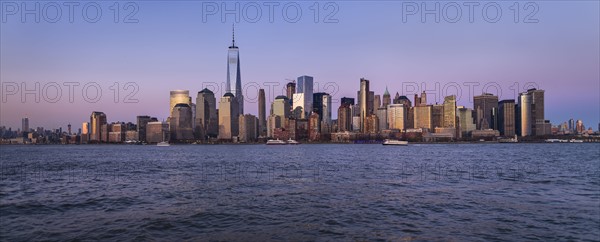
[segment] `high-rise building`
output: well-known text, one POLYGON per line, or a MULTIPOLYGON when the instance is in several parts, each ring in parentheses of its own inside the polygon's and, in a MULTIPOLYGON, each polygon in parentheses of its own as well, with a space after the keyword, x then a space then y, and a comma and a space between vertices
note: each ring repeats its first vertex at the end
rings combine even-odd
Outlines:
POLYGON ((330 123, 331 125, 332 118, 331 114, 332 112, 331 108, 332 102, 331 96, 327 93, 320 92, 318 93, 314 93, 313 96, 313 111, 317 113, 319 116, 319 122, 324 122, 329 125, 330 123))
POLYGON ((286 95, 289 100, 293 100, 293 94, 296 93, 296 85, 295 81, 293 81, 286 84, 286 95))
POLYGON ((84 122, 82 123, 81 136, 80 134, 81 139, 81 143, 87 143, 89 140, 89 122, 84 122))
POLYGON ((415 106, 414 109, 414 123, 413 121, 414 128, 422 129, 423 128, 427 129, 431 131, 433 130, 432 121, 432 106, 430 105, 423 105, 419 106, 415 106))
POLYGON ((170 91, 170 105, 169 114, 171 114, 176 104, 182 103, 190 105, 191 104, 189 94, 189 90, 172 90, 174 91, 170 91))
POLYGON ((497 122, 498 102, 498 97, 492 94, 486 93, 482 93, 484 94, 478 96, 474 96, 474 108, 476 115, 477 124, 477 129, 481 130, 486 129, 493 129, 497 130, 498 128, 497 122))
POLYGON ((259 89, 258 98, 258 136, 266 136, 266 106, 265 93, 264 89, 259 89))
POLYGON ((511 137, 515 135, 515 100, 503 100, 499 102, 498 109, 498 126, 501 136, 511 137))
POLYGON ((456 112, 457 107, 456 102, 456 98, 455 94, 450 96, 446 96, 444 99, 443 108, 443 127, 446 128, 455 128, 457 127, 456 118, 457 117, 456 112))
POLYGON ((239 115, 238 110, 239 106, 237 102, 237 98, 231 93, 226 93, 220 100, 218 113, 219 117, 219 129, 218 138, 225 140, 231 140, 234 136, 238 136, 239 132, 239 115))
POLYGON ((378 128, 379 122, 378 118, 375 114, 371 114, 367 116, 366 122, 367 122, 365 126, 366 126, 366 133, 373 134, 374 134, 378 133, 380 129, 378 128))
POLYGON ((103 112, 93 111, 90 117, 90 136, 89 141, 92 142, 101 142, 103 137, 104 137, 102 130, 102 126, 107 124, 107 118, 106 116, 103 112))
POLYGON ((350 105, 347 103, 342 103, 342 104, 338 109, 338 121, 337 119, 338 126, 338 130, 341 132, 348 131, 352 131, 352 115, 350 105))
POLYGON ((376 109, 375 115, 378 117, 379 123, 378 127, 379 125, 380 130, 384 130, 389 128, 388 125, 387 111, 387 107, 380 107, 376 109))
POLYGON ((473 122, 473 118, 472 116, 473 110, 460 106, 461 107, 457 107, 458 125, 460 129, 460 133, 462 137, 466 137, 470 136, 471 132, 474 130, 476 130, 476 126, 473 122))
MULTIPOLYGON (((283 126, 282 117, 277 115, 271 114, 268 119, 267 122, 267 137, 274 137, 274 131, 278 128, 282 128, 283 126)), ((283 100, 288 100, 287 98, 283 100)))
POLYGON ((575 130, 575 120, 572 118, 571 118, 568 123, 568 129, 570 132, 574 132, 575 130))
POLYGON ((137 116, 136 119, 136 125, 137 123, 136 130, 138 135, 137 140, 140 141, 145 142, 146 140, 146 129, 147 123, 151 121, 151 117, 149 116, 137 116))
POLYGON ((320 132, 321 128, 320 124, 321 124, 319 115, 315 112, 311 112, 311 114, 309 117, 308 128, 309 140, 312 141, 319 141, 321 137, 320 136, 320 132))
POLYGON ((585 127, 582 120, 578 120, 576 121, 575 130, 577 134, 582 134, 585 129, 585 127))
POLYGON ((387 106, 387 111, 388 125, 389 129, 396 129, 401 130, 401 131, 406 129, 405 127, 407 115, 407 108, 402 104, 391 104, 387 106))
POLYGON ((147 123, 146 130, 146 142, 149 143, 157 143, 165 141, 168 141, 170 136, 169 133, 169 124, 165 122, 156 121, 152 121, 147 123))
POLYGON ((179 103, 174 107, 170 117, 170 128, 171 140, 175 140, 179 141, 190 140, 194 139, 192 124, 194 121, 192 117, 192 109, 190 105, 182 103, 179 103))
POLYGON ((288 98, 285 96, 280 95, 276 97, 271 106, 271 115, 274 115, 278 116, 283 119, 284 118, 289 118, 290 116, 290 106, 288 98))
POLYGON ((240 67, 240 61, 239 48, 235 44, 235 36, 233 31, 232 38, 232 45, 228 49, 227 75, 226 84, 226 93, 230 93, 234 95, 238 103, 238 107, 236 108, 240 114, 244 114, 244 99, 242 91, 242 83, 240 67))
POLYGON ((372 114, 368 111, 372 109, 369 106, 369 91, 370 93, 369 86, 369 80, 362 78, 360 80, 359 102, 360 110, 360 121, 361 119, 360 125, 360 129, 362 133, 367 133, 367 119, 370 114, 372 114))
POLYGON ((532 128, 533 135, 539 136, 549 134, 548 130, 545 127, 546 122, 545 118, 544 101, 544 90, 530 89, 527 92, 531 95, 532 105, 531 103, 532 109, 532 113, 531 114, 533 127, 532 128))
POLYGON ((312 106, 313 102, 313 77, 309 76, 301 76, 297 78, 296 94, 304 94, 302 95, 293 95, 293 106, 295 110, 297 106, 298 107, 302 107, 303 112, 300 118, 307 118, 313 110, 312 106))
POLYGON ((517 131, 520 136, 529 136, 533 135, 532 130, 532 119, 531 115, 532 111, 532 96, 527 93, 521 93, 519 96, 519 101, 518 108, 516 111, 518 123, 517 124, 517 131))
POLYGON ((444 113, 444 107, 445 106, 436 104, 437 105, 432 105, 431 114, 431 120, 432 126, 431 124, 432 130, 431 128, 432 131, 436 129, 434 128, 441 128, 443 127, 444 113))
POLYGON ((544 135, 548 133, 547 125, 544 118, 544 90, 530 89, 528 91, 520 94, 519 97, 519 104, 517 110, 517 120, 519 120, 517 127, 517 131, 521 136, 540 135, 544 135))
POLYGON ((22 132, 29 132, 30 130, 29 125, 29 121, 28 117, 24 117, 26 118, 22 118, 22 132))
POLYGON ((195 118, 197 139, 198 138, 204 139, 207 136, 212 137, 216 137, 218 133, 218 120, 216 104, 216 99, 214 94, 210 89, 205 88, 197 93, 196 102, 196 116, 195 118))
POLYGON ((381 99, 380 95, 374 95, 373 108, 374 111, 378 110, 377 109, 381 107, 381 99))
POLYGON ((239 115, 239 138, 240 142, 255 142, 258 136, 258 118, 255 116, 250 114, 246 114, 244 115, 239 115))
POLYGON ((383 95, 382 106, 382 107, 387 108, 388 105, 391 104, 392 104, 391 99, 391 97, 388 91, 388 89, 386 85, 386 89, 383 95))

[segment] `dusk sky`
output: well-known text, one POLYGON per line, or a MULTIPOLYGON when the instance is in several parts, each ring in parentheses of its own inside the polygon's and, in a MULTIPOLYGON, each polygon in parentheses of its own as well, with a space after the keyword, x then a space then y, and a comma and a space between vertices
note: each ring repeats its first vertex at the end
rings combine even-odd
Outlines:
MULTIPOLYGON (((241 10, 240 21, 235 24, 236 45, 240 48, 241 73, 246 96, 245 111, 257 115, 257 86, 267 89, 267 111, 273 98, 281 94, 287 80, 303 75, 314 76, 316 91, 330 92, 335 100, 333 111, 335 120, 340 97, 355 97, 362 77, 371 80, 371 90, 380 95, 388 88, 392 96, 397 92, 410 98, 424 86, 427 90, 429 103, 443 102, 443 95, 458 94, 458 104, 472 109, 473 88, 476 95, 482 93, 484 87, 502 99, 516 99, 515 94, 533 86, 545 90, 545 116, 555 125, 573 118, 596 130, 600 121, 600 5, 598 1, 539 1, 525 9, 525 2, 520 2, 517 24, 514 20, 513 2, 497 2, 503 12, 496 23, 487 22, 482 15, 483 1, 475 8, 473 23, 469 22, 468 7, 461 2, 462 16, 456 24, 446 20, 456 15, 454 8, 446 2, 437 2, 448 11, 436 24, 434 15, 427 15, 423 24, 420 13, 403 17, 403 3, 391 1, 371 2, 362 1, 334 2, 325 9, 326 2, 319 2, 319 18, 316 24, 311 2, 298 2, 303 12, 297 23, 283 19, 282 8, 287 2, 281 2, 275 7, 273 23, 269 22, 268 7, 261 2, 253 6, 246 2, 237 2, 248 10, 248 17, 241 10), (262 6, 262 15, 256 24, 250 21, 255 17, 254 6, 262 6), (324 23, 336 5, 338 11, 328 19, 335 23, 324 23), (538 19, 538 23, 524 23, 524 19, 538 19), (414 91, 412 83, 417 83, 420 87, 414 91), (274 93, 268 89, 278 84, 274 93), (527 17, 536 7, 538 12, 527 17)), ((231 43, 234 15, 227 15, 224 22, 220 13, 203 17, 203 3, 198 1, 164 1, 134 2, 139 8, 134 17, 139 23, 122 23, 133 8, 123 9, 127 2, 120 2, 119 23, 114 22, 113 2, 97 2, 103 10, 98 22, 89 24, 82 16, 83 1, 74 11, 73 23, 69 22, 68 7, 62 5, 62 14, 57 23, 50 23, 42 16, 38 24, 32 15, 27 15, 23 24, 20 12, 12 15, 13 6, 2 2, 2 21, 0 29, 0 78, 2 82, 2 99, 0 111, 0 125, 20 129, 22 117, 30 117, 30 127, 63 128, 70 122, 76 129, 88 121, 91 111, 104 111, 110 121, 135 122, 136 115, 148 115, 167 119, 169 107, 169 90, 189 89, 195 103, 196 93, 204 87, 225 84, 227 48, 231 43), (96 83, 103 91, 97 103, 87 102, 82 95, 83 85, 96 83), (34 94, 28 94, 22 103, 23 85, 34 90, 36 82, 40 84, 41 98, 37 104, 34 94), (132 97, 138 103, 123 103, 123 99, 134 89, 125 89, 125 83, 133 82, 140 89, 132 97), (73 102, 69 101, 69 82, 75 82, 73 102), (118 104, 111 88, 115 82, 119 84, 118 104), (57 97, 53 82, 62 87, 62 96, 57 97)), ((213 6, 234 8, 236 2, 209 2, 204 4, 204 15, 213 6)), ((435 1, 405 3, 425 4, 434 9, 435 1)), ((54 8, 47 6, 48 18, 55 17, 54 8)), ((288 8, 288 18, 295 18, 294 8, 288 8)), ((488 19, 496 16, 493 8, 488 8, 488 19)), ((92 100, 95 95, 94 88, 88 90, 92 100)), ((30 1, 28 7, 34 8, 35 2, 30 1)), ((40 9, 49 2, 40 2, 40 9)), ((215 93, 222 96, 222 89, 215 93)))

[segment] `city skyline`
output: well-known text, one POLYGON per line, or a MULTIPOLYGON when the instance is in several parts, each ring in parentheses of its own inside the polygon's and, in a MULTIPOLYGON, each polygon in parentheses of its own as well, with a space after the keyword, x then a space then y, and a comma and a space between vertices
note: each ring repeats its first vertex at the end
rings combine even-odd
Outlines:
MULTIPOLYGON (((303 75, 314 76, 315 92, 321 92, 326 83, 336 83, 338 91, 331 94, 334 105, 332 117, 337 117, 337 108, 342 97, 355 97, 355 80, 364 77, 371 81, 371 90, 380 95, 388 88, 393 96, 396 92, 411 97, 413 93, 403 92, 402 84, 425 83, 427 90, 435 89, 438 95, 430 95, 430 103, 443 103, 442 89, 446 86, 452 91, 454 82, 462 88, 462 95, 457 95, 457 105, 472 107, 472 95, 465 94, 476 82, 475 95, 483 93, 481 89, 485 84, 496 83, 503 89, 499 99, 518 99, 515 93, 523 92, 525 83, 532 82, 547 92, 546 117, 555 125, 574 118, 593 128, 599 119, 598 106, 600 102, 596 90, 600 90, 598 67, 598 31, 589 24, 599 17, 584 7, 598 3, 578 3, 573 5, 542 2, 539 24, 513 23, 507 20, 495 24, 479 22, 450 25, 446 23, 420 23, 393 21, 396 25, 381 21, 381 27, 369 29, 367 37, 349 29, 349 25, 364 17, 351 18, 361 3, 340 3, 339 22, 334 24, 303 22, 295 24, 283 22, 253 24, 242 21, 236 25, 237 45, 244 49, 244 84, 259 83, 266 91, 266 103, 271 103, 275 97, 282 94, 288 79, 303 75), (281 37, 276 31, 312 34, 303 41, 281 37), (344 64, 322 65, 323 61, 332 61, 332 56, 317 54, 324 48, 344 64), (546 37, 566 31, 571 38, 541 39, 533 34, 541 34, 546 37), (279 83, 278 93, 268 93, 268 83, 279 83), (375 51, 381 46, 394 46, 388 54, 375 51), (434 35, 448 37, 450 43, 435 41, 434 35), (438 60, 431 59, 431 46, 439 51, 438 60), (475 33, 458 43, 459 37, 470 31, 475 33), (457 63, 453 63, 450 56, 464 56, 457 63), (328 32, 338 30, 344 38, 339 38, 328 32), (568 60, 582 60, 577 66, 568 60), (263 43, 264 35, 273 39, 263 43), (481 41, 491 41, 490 45, 482 45, 481 41), (460 46, 459 50, 452 50, 449 46, 460 46), (487 33, 489 27, 499 32, 487 33), (519 91, 511 90, 517 82, 519 91), (297 55, 297 51, 304 51, 306 55, 297 55), (576 40, 581 44, 569 44, 576 40), (500 37, 508 33, 510 37, 500 37)), ((103 110, 111 120, 135 121, 132 110, 164 120, 170 115, 163 107, 168 98, 165 92, 180 89, 196 93, 212 83, 225 84, 226 68, 223 64, 223 51, 231 40, 231 21, 190 22, 170 31, 175 37, 146 42, 135 38, 120 43, 110 39, 104 44, 75 33, 82 25, 85 31, 99 30, 111 32, 121 32, 147 26, 145 20, 155 24, 165 19, 140 15, 140 23, 129 25, 102 22, 96 25, 78 23, 74 25, 42 23, 38 25, 11 21, 2 24, 2 83, 24 83, 31 89, 36 81, 43 85, 55 81, 64 88, 61 100, 55 104, 42 100, 35 104, 33 95, 27 96, 28 102, 22 103, 19 95, 7 96, 4 89, 0 125, 17 128, 23 116, 31 119, 31 127, 41 126, 55 128, 83 122, 92 110, 103 110), (88 82, 95 81, 102 87, 104 97, 97 103, 86 102, 78 95, 71 104, 66 96, 66 87, 61 84, 72 81, 80 83, 78 91, 88 82), (121 89, 131 80, 139 86, 138 103, 115 103, 110 88, 116 81, 121 89), (155 50, 168 58, 159 58, 153 63, 134 61, 149 57, 141 52, 136 56, 129 50, 135 42, 154 47, 164 46, 165 50, 155 50), (57 47, 38 52, 33 40, 22 40, 25 36, 51 34, 42 27, 65 34, 49 40, 57 47), (65 49, 69 41, 57 42, 68 37, 89 41, 109 51, 106 55, 95 49, 88 50, 89 57, 82 62, 80 54, 88 45, 74 44, 65 49), (50 59, 59 53, 65 53, 57 63, 52 63, 50 59), (117 59, 119 53, 127 54, 130 63, 117 59), (194 38, 196 43, 192 49, 190 39, 182 38, 184 33, 194 38), (191 25, 203 29, 198 32, 185 31, 191 25), (183 41, 180 48, 168 47, 178 40, 183 41), (36 53, 45 53, 45 58, 34 58, 36 53), (16 46, 16 41, 24 41, 25 45, 16 46), (35 72, 25 72, 26 68, 39 70, 35 72), (202 32, 206 38, 197 39, 202 32), (194 61, 172 61, 181 59, 194 61)), ((246 100, 247 113, 258 114, 256 100, 246 100)), ((364 21, 356 26, 357 30, 373 27, 364 21)), ((150 4, 144 5, 147 14, 157 10, 150 4)), ((363 11, 373 17, 372 7, 366 6, 363 11)), ((258 88, 248 87, 253 94, 248 96, 257 97, 258 88)), ((172 7, 178 9, 188 5, 195 6, 192 2, 172 7)), ((183 16, 199 18, 184 10, 183 16)), ((395 18, 382 14, 384 19, 395 18)), ((488 92, 496 94, 492 86, 488 92)), ((382 8, 377 11, 391 11, 382 8)))

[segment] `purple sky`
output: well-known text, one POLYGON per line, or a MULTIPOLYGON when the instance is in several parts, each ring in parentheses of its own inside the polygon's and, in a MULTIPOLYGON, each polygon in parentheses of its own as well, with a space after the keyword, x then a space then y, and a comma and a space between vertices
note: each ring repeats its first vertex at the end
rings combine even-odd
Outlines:
MULTIPOLYGON (((424 85, 430 94, 429 102, 442 101, 442 95, 457 94, 455 86, 461 86, 458 104, 472 108, 471 86, 476 94, 480 94, 484 86, 491 86, 488 91, 496 94, 494 86, 501 87, 500 99, 515 99, 515 93, 532 84, 546 91, 546 118, 555 124, 571 119, 582 119, 587 127, 597 128, 600 117, 600 34, 599 3, 595 1, 544 1, 525 9, 524 3, 520 3, 519 22, 515 23, 512 2, 497 2, 503 13, 495 24, 486 21, 482 15, 483 1, 474 11, 473 23, 469 22, 468 7, 463 5, 461 18, 456 24, 444 20, 455 16, 454 8, 446 2, 440 2, 440 9, 448 10, 438 24, 430 14, 423 24, 420 15, 407 15, 404 23, 402 2, 335 2, 338 12, 332 16, 338 23, 324 23, 324 19, 335 8, 320 1, 318 23, 314 22, 313 2, 298 2, 303 12, 297 23, 290 23, 283 18, 282 9, 287 2, 281 2, 275 7, 273 23, 269 22, 268 7, 259 3, 263 12, 258 23, 249 22, 255 15, 249 2, 240 2, 241 12, 240 21, 236 25, 236 43, 240 48, 242 80, 246 88, 246 112, 257 114, 257 105, 250 100, 256 97, 257 85, 267 89, 268 102, 281 93, 287 79, 295 79, 303 74, 315 77, 315 91, 329 91, 337 102, 344 96, 355 97, 361 77, 369 79, 376 94, 383 94, 387 85, 392 96, 397 92, 413 98, 412 84, 424 85), (530 19, 537 19, 539 23, 522 23, 536 5, 538 10, 530 19), (278 83, 275 93, 268 91, 278 83)), ((231 44, 231 26, 235 16, 227 14, 224 22, 219 14, 202 17, 210 9, 201 2, 187 1, 169 1, 136 2, 140 10, 133 16, 139 23, 123 23, 122 19, 134 8, 125 9, 121 1, 118 23, 114 23, 111 2, 98 2, 103 11, 98 23, 87 23, 82 16, 83 2, 75 8, 74 23, 69 23, 68 8, 64 6, 58 23, 50 23, 43 19, 55 17, 54 9, 42 1, 40 8, 49 13, 36 24, 32 14, 22 23, 20 13, 10 15, 13 8, 3 2, 0 35, 2 98, 0 113, 0 126, 20 128, 21 117, 29 116, 31 127, 65 128, 69 122, 78 128, 94 110, 106 112, 109 121, 134 121, 136 115, 149 115, 164 119, 168 116, 170 90, 185 89, 194 94, 204 87, 225 83, 227 47, 231 44), (87 102, 82 95, 82 87, 96 83, 102 90, 102 95, 96 103, 87 102), (22 103, 22 85, 34 90, 36 82, 40 84, 40 103, 35 103, 35 94, 27 94, 22 103), (134 89, 123 89, 130 81, 139 89, 133 97, 138 103, 123 103, 123 99, 134 89), (75 82, 73 102, 69 100, 69 82, 75 82), (114 82, 119 84, 118 104, 114 99, 114 82), (54 82, 61 86, 62 96, 56 97, 54 82), (20 87, 16 94, 11 94, 15 83, 20 87)), ((436 2, 415 2, 434 9, 436 2)), ((93 85, 88 91, 88 99, 94 99, 95 94, 93 85)), ((495 16, 494 8, 488 8, 488 19, 495 16)), ((288 7, 288 18, 294 18, 294 10, 288 7)), ((228 8, 235 8, 235 2, 226 2, 228 8)), ((26 2, 32 9, 35 2, 26 2)), ((334 104, 334 119, 338 106, 334 104)))

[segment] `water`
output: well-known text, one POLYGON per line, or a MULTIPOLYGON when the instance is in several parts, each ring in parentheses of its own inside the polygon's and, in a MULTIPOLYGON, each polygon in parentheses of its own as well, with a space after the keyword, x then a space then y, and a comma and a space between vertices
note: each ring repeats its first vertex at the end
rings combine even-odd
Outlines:
POLYGON ((378 145, 303 145, 295 146, 231 145, 202 146, 188 145, 166 147, 113 145, 61 146, 0 146, 0 241, 36 240, 260 240, 456 240, 540 240, 544 241, 567 240, 600 241, 600 144, 417 144, 404 147, 393 147, 378 145))

